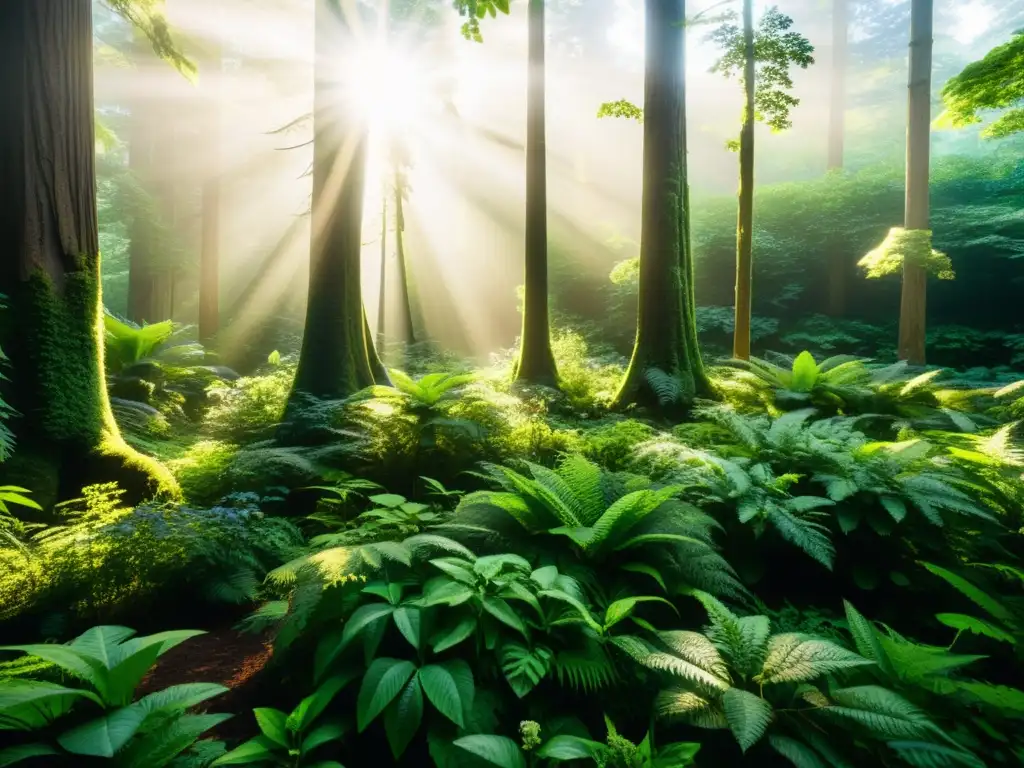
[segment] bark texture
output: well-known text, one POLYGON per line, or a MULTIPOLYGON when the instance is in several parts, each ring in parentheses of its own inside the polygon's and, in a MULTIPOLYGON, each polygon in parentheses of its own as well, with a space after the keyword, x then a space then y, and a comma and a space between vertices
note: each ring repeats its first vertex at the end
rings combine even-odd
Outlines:
POLYGON ((315 15, 314 136, 313 189, 309 281, 305 330, 293 390, 293 402, 300 393, 320 398, 343 398, 375 383, 375 368, 378 380, 384 370, 374 349, 361 294, 361 238, 368 129, 365 117, 356 114, 346 102, 342 77, 357 77, 359 73, 338 73, 337 56, 352 41, 343 13, 331 0, 316 0, 315 15))
POLYGON ((405 239, 404 200, 405 188, 404 177, 401 171, 396 171, 394 187, 396 267, 399 319, 398 324, 403 334, 404 340, 409 344, 415 343, 416 339, 412 315, 412 311, 408 272, 405 250, 405 239))
POLYGON ((161 492, 176 493, 175 481, 159 465, 129 448, 122 440, 111 410, 104 379, 102 310, 94 160, 95 147, 92 78, 92 12, 90 0, 5 0, 0 6, 0 152, 0 253, 0 292, 7 296, 11 307, 4 314, 3 346, 12 362, 10 401, 20 413, 12 425, 19 443, 14 458, 4 469, 11 479, 30 488, 43 505, 78 496, 83 485, 117 480, 132 503, 161 492))
POLYGON ((515 372, 516 381, 557 387, 557 372, 550 342, 548 283, 546 140, 546 126, 545 4, 544 0, 529 0, 528 15, 529 30, 526 171, 525 289, 521 349, 515 372))
POLYGON ((697 348, 693 288, 693 267, 689 252, 685 144, 685 0, 646 0, 646 52, 642 222, 637 332, 632 359, 614 405, 621 407, 636 403, 666 410, 685 405, 694 397, 713 394, 697 348))
MULTIPOLYGON (((910 61, 908 83, 908 117, 906 163, 905 228, 909 230, 929 230, 929 187, 931 80, 933 29, 933 0, 913 0, 911 7, 910 61)), ((899 358, 915 365, 925 365, 927 273, 923 265, 904 263, 900 313, 898 354, 899 358)))
POLYGON ((751 352, 752 271, 755 119, 755 80, 756 76, 753 19, 753 0, 744 0, 743 7, 744 60, 744 107, 739 147, 740 182, 738 196, 737 244, 735 300, 734 343, 733 355, 735 359, 748 360, 751 352))

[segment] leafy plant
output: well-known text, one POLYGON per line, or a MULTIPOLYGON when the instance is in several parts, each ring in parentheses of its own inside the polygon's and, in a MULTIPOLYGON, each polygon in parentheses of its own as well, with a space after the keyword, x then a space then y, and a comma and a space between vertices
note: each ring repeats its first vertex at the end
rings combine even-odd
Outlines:
POLYGON ((205 683, 178 684, 135 700, 135 689, 157 658, 179 644, 203 632, 182 629, 136 638, 134 630, 117 626, 97 626, 64 645, 47 644, 3 646, 0 651, 19 651, 50 663, 72 679, 72 685, 33 679, 0 680, 0 729, 23 734, 25 741, 0 751, 0 764, 9 765, 34 757, 45 757, 60 764, 75 765, 88 758, 105 758, 122 767, 157 768, 168 766, 202 734, 231 715, 187 714, 188 709, 227 690, 223 686, 205 683), (52 730, 58 734, 51 740, 46 735, 52 730))
POLYGON ((348 724, 337 719, 316 723, 337 695, 351 680, 352 676, 336 676, 324 681, 313 694, 306 697, 289 713, 271 708, 258 708, 253 710, 261 734, 211 762, 211 767, 233 765, 272 765, 287 768, 342 768, 340 763, 310 756, 313 752, 344 737, 348 724))
POLYGON ((946 736, 921 710, 891 690, 873 685, 838 686, 827 682, 827 677, 871 665, 873 661, 825 639, 796 633, 773 634, 767 616, 738 617, 713 597, 694 592, 709 614, 710 625, 704 633, 685 631, 660 632, 653 641, 639 642, 628 649, 637 661, 676 680, 659 695, 656 705, 658 717, 678 719, 700 728, 729 729, 744 754, 762 743, 797 765, 846 764, 846 757, 865 747, 875 749, 885 746, 926 754, 941 748, 946 736))

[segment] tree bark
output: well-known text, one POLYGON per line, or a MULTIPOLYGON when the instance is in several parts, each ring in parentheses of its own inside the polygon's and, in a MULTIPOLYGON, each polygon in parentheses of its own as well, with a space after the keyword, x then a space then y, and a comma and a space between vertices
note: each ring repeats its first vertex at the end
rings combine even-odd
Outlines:
MULTIPOLYGON (((931 80, 933 23, 933 0, 913 0, 911 7, 910 61, 908 83, 908 112, 905 215, 904 227, 909 230, 929 230, 929 183, 931 80)), ((898 357, 914 365, 925 365, 927 273, 923 265, 904 263, 900 315, 898 357)))
POLYGON ((219 252, 220 246, 221 180, 223 171, 221 159, 222 122, 221 107, 224 92, 222 86, 223 77, 221 52, 218 45, 209 58, 208 90, 209 98, 207 105, 209 124, 206 133, 210 149, 206 167, 209 175, 203 186, 202 197, 202 226, 200 255, 199 318, 198 327, 199 341, 205 345, 211 345, 219 332, 220 318, 219 252))
MULTIPOLYGON (((317 0, 315 8, 314 159, 309 285, 305 329, 293 390, 292 405, 299 393, 321 398, 343 398, 375 383, 374 368, 379 375, 383 368, 376 354, 361 295, 361 264, 363 204, 368 129, 365 118, 354 113, 344 98, 344 85, 338 81, 337 55, 352 42, 343 12, 328 0, 317 0)), ((356 77, 358 73, 346 72, 344 77, 356 77)))
POLYGON ((383 345, 385 340, 386 318, 386 259, 388 198, 386 192, 382 197, 382 217, 380 239, 380 266, 377 323, 377 343, 383 345))
POLYGON ((550 341, 548 273, 545 82, 546 75, 545 54, 545 0, 529 0, 528 15, 529 26, 526 177, 525 289, 521 349, 515 372, 515 380, 553 387, 557 386, 557 372, 550 341))
POLYGON ((177 493, 170 473, 125 445, 112 414, 104 379, 102 310, 94 158, 95 149, 92 74, 92 12, 90 0, 6 0, 0 4, 0 146, 0 292, 9 297, 10 307, 4 314, 3 347, 11 359, 13 385, 7 398, 20 414, 12 426, 20 444, 13 460, 4 466, 5 474, 31 489, 43 505, 78 496, 83 485, 117 480, 131 504, 159 492, 177 493))
POLYGON ((396 170, 394 183, 396 232, 395 231, 397 284, 398 290, 399 327, 403 330, 405 343, 412 344, 416 341, 412 315, 412 311, 404 242, 404 179, 400 170, 396 170))
POLYGON ((685 0, 645 0, 646 22, 646 51, 642 221, 637 332, 631 363, 613 405, 621 407, 636 403, 663 410, 688 404, 693 397, 713 394, 697 348, 691 260, 686 234, 689 229, 685 152, 685 0), (674 384, 667 388, 666 378, 674 384))
MULTIPOLYGON (((848 63, 848 44, 849 0, 833 0, 832 27, 832 56, 827 156, 827 169, 831 171, 842 170, 844 163, 846 93, 846 71, 848 63)), ((843 250, 841 242, 829 241, 827 255, 829 268, 827 312, 834 317, 844 316, 846 310, 847 285, 851 276, 852 264, 843 250)))
POLYGON ((752 261, 755 128, 755 60, 752 0, 743 0, 744 66, 744 104, 739 151, 740 181, 738 197, 737 248, 736 273, 734 337, 733 358, 749 361, 751 349, 752 261))

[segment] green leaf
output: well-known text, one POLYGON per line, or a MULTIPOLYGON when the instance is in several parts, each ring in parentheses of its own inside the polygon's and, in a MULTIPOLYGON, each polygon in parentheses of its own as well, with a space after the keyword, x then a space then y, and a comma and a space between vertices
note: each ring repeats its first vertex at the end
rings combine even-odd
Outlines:
POLYGON ((91 691, 69 688, 45 681, 11 679, 0 682, 0 713, 4 720, 21 723, 21 729, 30 730, 40 727, 66 713, 77 698, 86 697, 102 707, 102 701, 91 691))
POLYGON ((804 351, 798 355, 793 364, 788 388, 797 392, 810 392, 816 383, 819 376, 819 368, 810 352, 804 351))
POLYGON ((50 746, 45 744, 25 744, 5 748, 0 751, 0 768, 5 768, 10 765, 35 757, 54 755, 60 754, 57 750, 50 746))
POLYGON ((105 701, 108 686, 106 669, 100 661, 67 645, 37 644, 38 645, 0 646, 0 651, 20 651, 29 655, 54 664, 79 679, 91 684, 105 701))
POLYGON ((844 600, 844 605, 848 626, 857 649, 861 656, 876 663, 883 672, 890 677, 896 676, 892 663, 880 642, 878 633, 873 623, 860 614, 850 602, 844 600))
POLYGON ((395 610, 393 616, 396 625, 401 633, 405 638, 415 649, 419 650, 420 646, 420 638, 421 616, 419 608, 403 606, 395 610))
POLYGON ((192 683, 175 685, 147 695, 136 702, 135 706, 141 707, 148 714, 166 711, 184 711, 208 699, 228 692, 228 688, 221 685, 209 683, 192 683))
POLYGON ((869 685, 836 690, 832 692, 833 706, 824 707, 817 711, 829 716, 846 718, 860 723, 882 739, 916 739, 935 729, 924 713, 914 705, 899 695, 884 688, 869 685))
POLYGON ((302 733, 308 726, 312 724, 328 705, 343 688, 357 676, 355 672, 351 672, 334 676, 323 682, 313 694, 304 698, 288 716, 286 723, 286 729, 291 732, 302 733))
POLYGON ((943 579, 973 602, 995 618, 1008 623, 1012 623, 1013 617, 1010 611, 997 600, 986 593, 964 578, 942 567, 926 562, 920 563, 928 570, 943 579))
POLYGON ((732 687, 726 690, 722 698, 723 707, 729 726, 744 753, 762 738, 773 716, 772 706, 761 697, 739 688, 732 687))
POLYGON ((69 644, 70 647, 97 660, 108 670, 112 669, 117 663, 117 646, 136 634, 135 630, 121 626, 96 626, 87 630, 69 644))
POLYGON ((345 624, 341 640, 342 647, 346 646, 368 626, 392 614, 395 610, 394 606, 383 603, 373 603, 359 607, 345 624))
POLYGON ((996 625, 986 620, 961 614, 948 613, 936 614, 936 619, 943 624, 959 631, 969 631, 975 634, 986 636, 995 640, 1012 644, 1016 643, 1015 637, 996 625))
POLYGON ((193 745, 201 734, 231 718, 231 714, 185 714, 172 719, 166 727, 140 732, 117 757, 118 764, 124 768, 151 768, 170 765, 175 757, 193 745))
POLYGON ((543 589, 551 589, 554 585, 559 573, 556 566, 551 565, 537 569, 531 573, 531 579, 539 585, 543 589))
POLYGON ((597 761, 599 757, 607 753, 608 749, 606 745, 595 741, 570 735, 558 735, 549 740, 538 749, 536 753, 538 757, 554 761, 583 760, 592 760, 597 761))
POLYGON ((255 708, 253 712, 263 735, 276 744, 287 749, 289 745, 289 738, 286 726, 288 714, 273 708, 255 708))
POLYGON ((463 712, 463 707, 456 683, 451 673, 445 668, 439 665, 426 665, 419 670, 419 680, 427 697, 438 711, 461 728, 464 727, 463 712))
POLYGON ((490 764, 502 768, 526 768, 527 763, 518 745, 509 738, 496 735, 473 735, 456 739, 452 744, 475 755, 490 764))
POLYGON ((74 754, 110 758, 123 747, 136 733, 147 716, 146 709, 133 705, 115 710, 106 716, 80 725, 60 735, 56 740, 61 747, 74 754))
POLYGON ((406 497, 396 494, 390 494, 386 493, 372 496, 369 497, 369 501, 382 507, 391 508, 397 508, 407 501, 406 497))
POLYGON ((301 753, 305 755, 323 745, 332 741, 340 740, 344 735, 346 729, 345 725, 340 722, 325 722, 313 729, 303 740, 301 744, 301 753))
POLYGON ((806 682, 838 670, 871 663, 870 660, 826 640, 793 633, 784 633, 772 637, 769 642, 768 650, 761 673, 753 678, 761 684, 770 684, 788 682, 806 682))
POLYGON ((669 606, 678 616, 678 612, 673 604, 664 598, 653 596, 641 596, 621 599, 616 601, 609 605, 606 611, 604 619, 604 628, 606 631, 629 616, 632 612, 637 604, 644 602, 660 602, 669 606))
POLYGON ((796 739, 775 734, 768 736, 769 743, 773 749, 797 768, 830 768, 811 747, 796 739))
POLYGON ((264 737, 260 736, 248 741, 215 760, 210 764, 211 768, 227 765, 249 765, 264 761, 269 761, 273 754, 274 744, 264 737))
POLYGON ((384 657, 374 660, 364 676, 357 700, 357 726, 360 733, 370 724, 399 693, 416 670, 415 665, 410 661, 384 657))
POLYGON ((451 628, 438 633, 434 640, 433 649, 435 653, 440 653, 457 645, 472 635, 477 625, 477 620, 473 615, 468 615, 461 618, 457 624, 451 628))
POLYGON ((642 563, 629 563, 621 566, 621 569, 626 571, 644 574, 654 579, 665 592, 669 591, 666 583, 663 577, 659 571, 650 565, 642 563))
POLYGON ((392 753, 396 760, 404 753, 420 726, 423 714, 423 697, 421 689, 422 669, 418 675, 414 675, 404 687, 398 697, 386 710, 384 716, 385 731, 392 753))
POLYGON ((485 596, 482 602, 483 608, 490 614, 504 624, 516 630, 525 636, 526 630, 525 626, 518 614, 512 609, 506 601, 500 598, 485 596))

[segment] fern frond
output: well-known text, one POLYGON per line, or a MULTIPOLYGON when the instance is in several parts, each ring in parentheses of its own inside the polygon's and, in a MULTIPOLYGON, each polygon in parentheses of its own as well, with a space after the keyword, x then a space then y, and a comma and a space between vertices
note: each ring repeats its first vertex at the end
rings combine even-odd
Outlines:
POLYGON ((753 679, 762 684, 770 684, 788 682, 807 682, 838 670, 873 663, 859 655, 828 641, 795 633, 785 633, 773 636, 770 640, 762 671, 753 679))
POLYGON ((870 685, 835 690, 832 695, 835 705, 815 711, 855 722, 866 728, 877 737, 888 740, 919 739, 928 733, 936 730, 924 712, 899 695, 885 688, 870 685))
POLYGON ((654 706, 656 717, 678 719, 693 726, 708 729, 724 729, 730 727, 719 701, 708 698, 685 688, 670 688, 658 693, 654 706))
POLYGON ((774 715, 772 706, 763 698, 740 688, 733 687, 726 690, 722 697, 722 704, 726 719, 732 732, 744 753, 763 737, 774 715))

